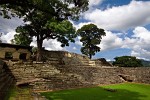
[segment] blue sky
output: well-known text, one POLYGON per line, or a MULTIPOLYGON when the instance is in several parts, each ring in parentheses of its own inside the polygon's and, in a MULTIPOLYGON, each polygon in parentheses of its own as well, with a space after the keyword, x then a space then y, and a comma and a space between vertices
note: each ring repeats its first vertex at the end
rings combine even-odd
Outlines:
MULTIPOLYGON (((100 28, 104 28, 106 31, 106 37, 103 37, 102 41, 100 45, 101 49, 102 50, 93 57, 95 58, 100 58, 102 57, 107 59, 108 60, 113 60, 116 56, 120 56, 129 55, 138 57, 146 60, 150 60, 150 51, 149 47, 150 33, 150 21, 149 14, 148 14, 150 10, 149 6, 150 2, 149 0, 92 0, 93 3, 95 3, 95 4, 91 4, 89 11, 84 14, 83 15, 78 23, 79 24, 75 23, 76 27, 80 28, 82 26, 85 24, 92 23, 96 24, 100 28)), ((71 48, 76 48, 76 50, 71 51, 75 52, 79 53, 80 46, 78 45, 78 46, 73 44, 72 46, 71 44, 71 48)), ((66 48, 70 51, 72 50, 68 48, 66 48)), ((78 43, 75 43, 79 45, 79 40, 78 43)))
MULTIPOLYGON (((87 24, 92 23, 96 24, 99 28, 101 28, 105 29, 106 35, 107 36, 103 37, 101 43, 97 46, 101 46, 101 51, 94 56, 93 58, 105 58, 108 60, 112 60, 117 56, 129 55, 138 57, 146 60, 150 60, 150 29, 150 0, 90 0, 89 3, 89 9, 87 12, 83 13, 79 21, 77 22, 72 22, 77 29, 81 28, 83 25, 87 24)), ((23 23, 24 22, 20 19, 16 18, 12 18, 11 20, 7 20, 0 17, 0 32, 5 33, 1 38, 2 41, 10 43, 10 39, 12 39, 14 34, 16 34, 15 32, 15 28, 23 23)), ((50 41, 45 40, 44 43, 44 47, 46 47, 46 49, 53 50, 66 50, 70 52, 73 52, 81 54, 80 50, 82 43, 79 41, 80 37, 77 37, 75 43, 71 43, 69 47, 62 48, 57 40, 48 40, 50 41)), ((34 40, 31 45, 35 46, 36 45, 35 40, 34 40)))

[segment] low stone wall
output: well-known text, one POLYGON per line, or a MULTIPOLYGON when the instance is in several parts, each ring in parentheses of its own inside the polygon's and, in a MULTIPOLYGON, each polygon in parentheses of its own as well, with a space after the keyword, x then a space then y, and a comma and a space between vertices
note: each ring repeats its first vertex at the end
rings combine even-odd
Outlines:
POLYGON ((33 90, 38 91, 56 90, 63 89, 75 88, 82 87, 86 87, 98 85, 103 84, 110 84, 121 83, 127 81, 133 82, 144 83, 150 84, 150 68, 141 67, 139 68, 126 68, 108 67, 104 68, 98 67, 89 66, 65 65, 52 65, 48 63, 41 63, 37 64, 31 63, 33 64, 28 63, 25 63, 21 64, 11 64, 10 68, 13 73, 13 74, 17 80, 17 85, 27 84, 32 86, 33 90))
POLYGON ((113 68, 113 65, 111 63, 107 62, 105 58, 98 58, 100 59, 96 59, 92 60, 95 61, 95 65, 96 67, 109 66, 109 67, 112 66, 113 68))
POLYGON ((85 66, 91 66, 91 65, 95 66, 95 61, 91 61, 87 56, 74 53, 72 53, 65 51, 44 51, 43 54, 44 58, 48 60, 46 61, 50 64, 55 65, 71 65, 69 66, 75 65, 80 66, 78 65, 85 66))
POLYGON ((1 59, 0 62, 0 99, 3 100, 4 100, 4 98, 6 94, 12 85, 13 86, 15 83, 15 79, 11 72, 6 64, 7 63, 4 63, 1 59))
POLYGON ((67 66, 69 67, 61 68, 59 69, 63 72, 67 72, 71 73, 78 74, 78 75, 83 77, 85 81, 86 81, 90 84, 98 85, 99 84, 111 84, 120 83, 130 80, 133 82, 141 83, 145 83, 150 84, 150 68, 145 67, 133 68, 124 68, 110 67, 106 68, 94 67, 78 67, 72 66, 74 67, 67 66), (127 80, 124 79, 120 76, 123 76, 127 78, 127 80))
POLYGON ((133 82, 144 83, 150 84, 150 68, 146 67, 138 67, 140 68, 136 67, 138 68, 119 68, 117 69, 123 72, 120 74, 125 75, 126 75, 130 77, 132 81, 133 79, 133 82))

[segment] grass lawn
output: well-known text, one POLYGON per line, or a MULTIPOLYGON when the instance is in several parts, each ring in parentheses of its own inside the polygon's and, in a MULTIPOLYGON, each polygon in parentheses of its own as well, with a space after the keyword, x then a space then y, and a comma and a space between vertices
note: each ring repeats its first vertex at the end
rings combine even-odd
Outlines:
MULTIPOLYGON (((5 100, 22 100, 22 98, 23 98, 22 95, 23 93, 24 97, 25 98, 30 98, 30 92, 29 88, 21 88, 15 87, 11 89, 9 89, 11 90, 7 93, 6 98, 5 100)), ((1 99, 0 98, 0 100, 1 100, 1 99)), ((23 100, 26 100, 24 99, 23 100)))
POLYGON ((104 86, 100 86, 92 88, 84 88, 78 89, 64 90, 52 92, 44 92, 40 94, 43 95, 48 99, 51 100, 150 100, 150 85, 139 84, 131 83, 125 83, 123 84, 110 85, 104 86))

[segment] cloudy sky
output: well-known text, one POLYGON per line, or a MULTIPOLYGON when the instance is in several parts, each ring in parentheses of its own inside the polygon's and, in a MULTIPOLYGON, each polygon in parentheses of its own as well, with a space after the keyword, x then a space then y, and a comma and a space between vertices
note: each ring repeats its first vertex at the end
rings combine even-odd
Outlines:
MULTIPOLYGON (((101 51, 94 56, 94 58, 105 58, 108 60, 113 60, 116 56, 120 56, 129 55, 138 57, 146 60, 150 60, 150 0, 90 0, 89 5, 89 9, 87 12, 83 13, 79 21, 77 22, 72 22, 77 29, 81 28, 83 25, 87 24, 92 23, 96 24, 99 28, 101 28, 105 29, 106 35, 102 39, 101 43, 98 45, 101 47, 101 51)), ((1 40, 4 42, 10 43, 10 41, 15 33, 15 28, 20 25, 24 23, 23 22, 22 20, 17 18, 13 18, 10 20, 4 19, 0 17, 0 32, 3 33, 1 40)), ((79 41, 80 37, 77 37, 75 44, 71 43, 69 47, 62 48, 57 40, 48 40, 50 41, 45 40, 44 43, 44 47, 49 50, 66 50, 72 52, 79 53, 81 54, 80 50, 82 43, 79 41)), ((34 46, 36 45, 36 40, 35 40, 30 44, 34 46)))

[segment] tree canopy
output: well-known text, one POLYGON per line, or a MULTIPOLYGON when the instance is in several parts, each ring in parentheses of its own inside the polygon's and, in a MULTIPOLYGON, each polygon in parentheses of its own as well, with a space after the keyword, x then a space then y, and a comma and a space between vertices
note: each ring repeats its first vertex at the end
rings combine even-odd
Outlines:
POLYGON ((113 63, 114 66, 125 67, 142 67, 143 66, 141 60, 137 59, 136 57, 128 56, 120 56, 122 57, 118 57, 114 58, 115 60, 113 63))
POLYGON ((16 34, 14 35, 14 39, 11 40, 11 43, 14 44, 25 46, 30 46, 30 44, 32 41, 32 37, 29 36, 29 34, 25 34, 21 33, 20 34, 16 34))
POLYGON ((88 0, 1 0, 0 5, 0 14, 6 18, 9 18, 9 13, 10 11, 13 16, 16 15, 23 18, 23 19, 26 23, 22 26, 19 26, 18 29, 23 30, 24 30, 31 36, 35 36, 37 39, 37 48, 38 46, 37 60, 41 60, 41 56, 43 40, 46 39, 56 39, 63 44, 61 45, 64 46, 68 46, 69 44, 69 42, 74 42, 74 38, 76 37, 75 30, 75 29, 72 24, 72 23, 69 22, 68 19, 78 20, 80 13, 84 12, 84 11, 88 10, 88 0))
POLYGON ((9 13, 10 13, 10 11, 13 16, 16 15, 20 17, 25 16, 26 16, 31 12, 34 10, 37 10, 47 14, 49 16, 54 17, 58 20, 68 19, 68 17, 69 17, 73 19, 78 19, 80 14, 80 13, 84 12, 88 10, 88 0, 0 0, 0 15, 4 16, 6 18, 10 18, 9 13))
POLYGON ((82 43, 81 52, 86 55, 89 56, 90 60, 94 54, 95 56, 95 52, 99 52, 100 51, 100 47, 96 45, 99 45, 101 41, 103 35, 104 37, 106 33, 105 33, 104 29, 101 29, 96 26, 97 25, 91 24, 87 24, 89 25, 84 25, 84 26, 80 28, 82 29, 78 29, 77 32, 78 35, 81 36, 80 42, 81 41, 82 43))

